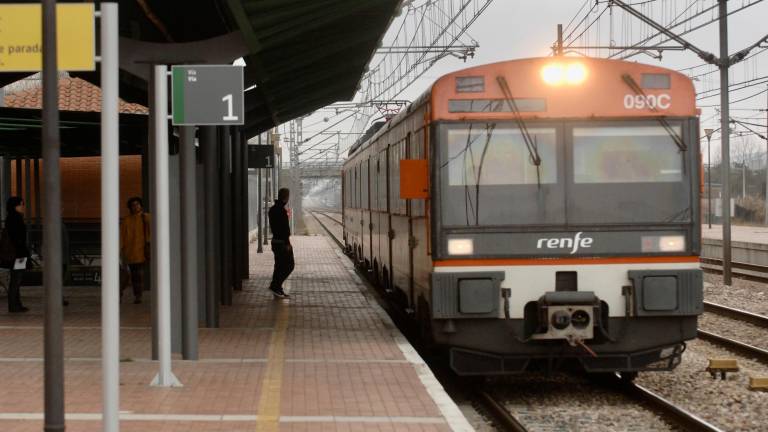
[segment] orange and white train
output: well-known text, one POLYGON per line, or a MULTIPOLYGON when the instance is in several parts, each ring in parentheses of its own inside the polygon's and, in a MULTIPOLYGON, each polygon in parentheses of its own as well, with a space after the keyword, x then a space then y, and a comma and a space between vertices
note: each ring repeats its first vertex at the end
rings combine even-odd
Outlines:
POLYGON ((700 190, 699 123, 692 80, 672 70, 630 62, 590 58, 552 57, 508 61, 470 68, 441 77, 405 111, 373 128, 351 148, 343 170, 344 238, 348 252, 418 321, 424 337, 449 350, 451 368, 463 375, 488 375, 514 373, 542 367, 548 369, 574 364, 592 372, 617 371, 633 375, 639 371, 672 369, 679 363, 687 341, 696 337, 697 317, 703 310, 702 275, 699 268, 700 236, 700 190))

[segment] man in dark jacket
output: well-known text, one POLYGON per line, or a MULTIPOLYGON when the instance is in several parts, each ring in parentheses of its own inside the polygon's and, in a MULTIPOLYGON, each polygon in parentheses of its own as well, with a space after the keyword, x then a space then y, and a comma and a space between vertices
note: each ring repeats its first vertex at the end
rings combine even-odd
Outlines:
POLYGON ((284 298, 289 297, 282 288, 282 284, 288 277, 295 267, 293 251, 290 242, 290 229, 288 215, 284 205, 288 204, 290 191, 286 188, 281 188, 278 192, 278 198, 270 209, 268 213, 270 228, 273 234, 271 244, 271 248, 274 254, 274 267, 272 279, 269 288, 274 295, 279 298, 284 298))

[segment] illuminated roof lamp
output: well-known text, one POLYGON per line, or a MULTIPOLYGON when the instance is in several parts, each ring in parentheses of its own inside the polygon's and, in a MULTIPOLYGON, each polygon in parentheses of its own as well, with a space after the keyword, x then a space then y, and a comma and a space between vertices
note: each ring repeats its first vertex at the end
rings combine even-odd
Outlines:
POLYGON ((567 66, 565 74, 566 83, 570 84, 575 85, 583 83, 587 77, 587 69, 583 64, 579 63, 574 63, 567 66))
POLYGON ((573 63, 566 65, 556 63, 546 65, 542 70, 541 75, 543 80, 547 85, 557 86, 565 84, 576 85, 583 83, 587 77, 587 69, 582 63, 573 63))
POLYGON ((565 77, 565 70, 561 64, 553 63, 555 64, 549 64, 544 67, 541 72, 541 75, 544 82, 549 85, 556 86, 563 84, 565 77))

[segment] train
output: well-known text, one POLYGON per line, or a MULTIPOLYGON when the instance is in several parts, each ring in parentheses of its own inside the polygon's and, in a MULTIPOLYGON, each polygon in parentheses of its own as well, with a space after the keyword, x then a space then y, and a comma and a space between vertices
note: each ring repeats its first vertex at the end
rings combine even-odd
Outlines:
POLYGON ((698 316, 703 312, 703 279, 699 264, 702 178, 699 142, 699 117, 692 80, 679 72, 651 65, 608 59, 563 56, 512 60, 468 68, 439 77, 415 102, 387 121, 377 122, 351 147, 342 169, 343 240, 347 252, 415 323, 423 339, 445 351, 451 368, 459 375, 492 376, 577 366, 590 373, 617 372, 632 378, 642 371, 671 370, 680 363, 687 341, 696 338, 698 316))

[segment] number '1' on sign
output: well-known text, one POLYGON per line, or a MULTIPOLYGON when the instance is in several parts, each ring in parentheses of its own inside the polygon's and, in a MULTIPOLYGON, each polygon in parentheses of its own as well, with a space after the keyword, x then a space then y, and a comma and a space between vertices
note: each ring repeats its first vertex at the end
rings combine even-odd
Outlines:
POLYGON ((172 67, 172 117, 174 125, 244 125, 244 98, 243 67, 228 65, 184 65, 172 67))

